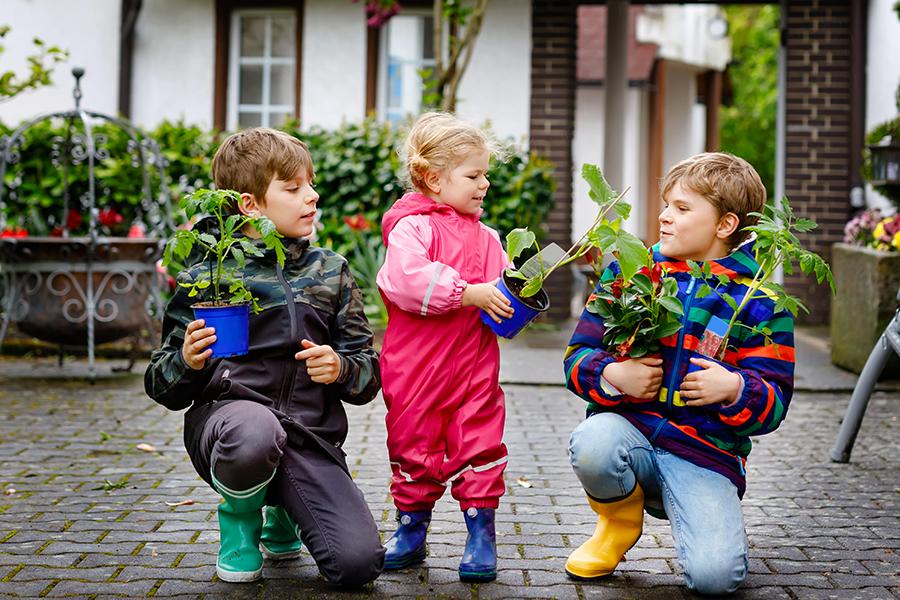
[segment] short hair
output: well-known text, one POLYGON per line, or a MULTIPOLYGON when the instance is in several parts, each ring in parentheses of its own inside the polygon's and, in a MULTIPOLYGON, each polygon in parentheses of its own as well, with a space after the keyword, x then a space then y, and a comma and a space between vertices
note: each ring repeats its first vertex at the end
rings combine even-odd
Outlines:
POLYGON ((404 147, 398 151, 405 168, 407 186, 423 191, 427 189, 424 178, 429 171, 443 172, 455 167, 472 151, 486 149, 491 156, 498 157, 502 151, 499 145, 491 135, 449 113, 443 112, 428 112, 423 114, 414 122, 407 135, 404 147))
POLYGON ((730 212, 738 216, 739 222, 737 230, 729 237, 728 242, 733 249, 748 237, 749 232, 743 231, 744 227, 757 224, 758 217, 749 215, 750 212, 762 212, 767 199, 766 189, 758 173, 746 160, 726 152, 709 152, 695 155, 680 162, 670 169, 661 182, 659 195, 664 199, 676 183, 680 182, 683 187, 697 193, 711 203, 717 210, 720 217, 730 212))
POLYGON ((303 170, 311 181, 315 175, 311 156, 306 143, 284 132, 268 128, 259 127, 246 129, 231 135, 219 146, 212 160, 211 171, 215 186, 219 189, 230 189, 242 193, 251 193, 259 204, 265 205, 265 195, 269 185, 274 178, 286 180, 294 177, 303 170))

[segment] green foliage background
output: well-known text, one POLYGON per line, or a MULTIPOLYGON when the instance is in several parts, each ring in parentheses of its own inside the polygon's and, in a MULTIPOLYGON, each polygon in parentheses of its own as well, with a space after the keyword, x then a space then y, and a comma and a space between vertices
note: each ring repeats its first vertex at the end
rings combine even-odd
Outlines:
POLYGON ((756 168, 771 198, 774 194, 775 171, 777 85, 780 9, 775 5, 757 6, 728 6, 724 7, 729 26, 729 34, 732 40, 732 62, 727 69, 733 92, 732 105, 720 107, 720 141, 721 149, 746 159, 756 168))

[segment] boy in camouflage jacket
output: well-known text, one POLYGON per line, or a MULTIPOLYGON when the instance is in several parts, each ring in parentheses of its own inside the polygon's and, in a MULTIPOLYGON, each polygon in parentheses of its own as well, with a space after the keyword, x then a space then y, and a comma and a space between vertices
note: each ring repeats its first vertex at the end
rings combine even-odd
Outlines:
MULTIPOLYGON (((285 239, 286 261, 282 269, 271 250, 257 258, 248 256, 243 281, 258 300, 261 311, 250 316, 250 347, 247 355, 210 359, 215 330, 193 317, 186 289, 179 285, 163 316, 163 345, 153 353, 145 375, 145 388, 150 398, 172 410, 186 409, 184 435, 186 449, 199 475, 224 497, 218 509, 220 536, 217 574, 222 581, 253 581, 261 575, 264 554, 274 560, 299 556, 301 537, 326 580, 353 587, 375 579, 381 572, 385 553, 364 496, 351 479, 342 447, 347 435, 347 418, 341 401, 359 405, 372 401, 380 387, 378 361, 360 294, 344 257, 309 244, 318 195, 312 187, 313 165, 305 144, 276 130, 257 128, 236 133, 224 142, 213 159, 212 172, 217 188, 237 190, 242 196, 237 210, 246 215, 261 214, 270 218, 285 239)), ((178 274, 180 283, 191 282, 208 267, 196 263, 178 274)), ((212 220, 203 220, 194 227, 214 227, 212 220)), ((253 230, 244 232, 250 238, 259 237, 253 230)))

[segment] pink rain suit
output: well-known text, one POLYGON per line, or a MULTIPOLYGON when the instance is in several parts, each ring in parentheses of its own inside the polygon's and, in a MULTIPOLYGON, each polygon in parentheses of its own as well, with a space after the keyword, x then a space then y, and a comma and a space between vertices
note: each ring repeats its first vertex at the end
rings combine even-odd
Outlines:
POLYGON ((499 348, 496 336, 481 321, 478 307, 461 307, 462 294, 467 284, 490 282, 498 278, 508 262, 496 232, 479 222, 480 214, 467 215, 418 193, 407 193, 383 217, 383 237, 388 251, 376 281, 388 308, 389 318, 380 360, 386 410, 387 444, 392 471, 391 491, 396 507, 405 511, 430 510, 448 486, 462 508, 496 508, 505 489, 503 477, 508 452, 502 441, 505 416, 504 394, 498 384, 499 348))

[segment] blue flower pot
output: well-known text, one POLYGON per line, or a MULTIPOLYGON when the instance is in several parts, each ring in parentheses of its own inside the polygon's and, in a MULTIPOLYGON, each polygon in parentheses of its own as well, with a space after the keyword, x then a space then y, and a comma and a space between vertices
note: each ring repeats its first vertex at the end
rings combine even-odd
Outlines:
POLYGON ((549 308, 549 298, 543 289, 533 296, 523 300, 514 294, 506 284, 507 278, 505 272, 496 285, 510 301, 514 312, 513 316, 498 323, 485 311, 481 310, 481 320, 491 328, 494 333, 501 337, 510 339, 514 337, 537 316, 549 308))
POLYGON ((195 319, 204 319, 206 327, 215 327, 216 340, 211 347, 213 351, 211 357, 226 357, 247 354, 249 345, 249 304, 203 307, 193 307, 195 319))

